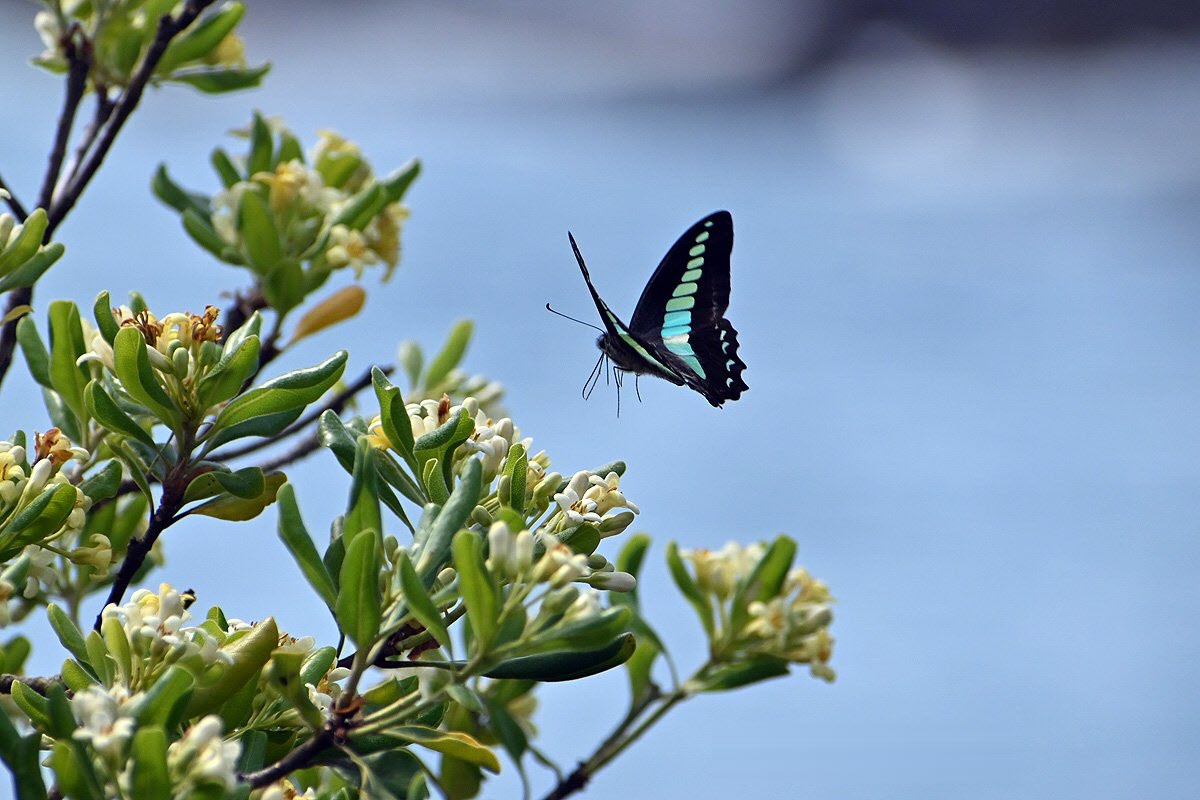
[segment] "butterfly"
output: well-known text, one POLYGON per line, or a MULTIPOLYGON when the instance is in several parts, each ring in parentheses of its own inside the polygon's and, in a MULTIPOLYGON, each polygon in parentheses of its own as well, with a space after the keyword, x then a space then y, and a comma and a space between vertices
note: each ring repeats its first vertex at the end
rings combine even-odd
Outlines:
MULTIPOLYGON (((748 387, 741 376, 746 366, 738 355, 737 331, 724 316, 730 295, 730 257, 733 241, 732 217, 728 211, 717 211, 701 219, 685 232, 667 252, 644 289, 628 326, 608 307, 595 288, 574 236, 567 233, 575 256, 605 328, 596 343, 602 354, 588 381, 594 387, 606 358, 615 366, 618 397, 623 372, 652 375, 695 390, 716 408, 728 400, 737 400, 748 387)), ((591 393, 585 383, 585 395, 591 393)))

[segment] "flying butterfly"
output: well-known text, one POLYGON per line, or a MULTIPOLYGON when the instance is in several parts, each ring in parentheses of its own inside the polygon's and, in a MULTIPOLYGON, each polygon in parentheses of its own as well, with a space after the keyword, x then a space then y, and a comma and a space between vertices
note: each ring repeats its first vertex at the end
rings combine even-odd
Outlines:
POLYGON ((746 366, 738 355, 737 331, 724 315, 728 305, 730 289, 730 257, 733 241, 732 217, 727 211, 716 211, 697 222, 678 239, 663 258, 644 289, 628 326, 608 307, 597 292, 573 235, 567 234, 583 276, 605 326, 596 343, 602 354, 584 387, 585 396, 593 389, 608 358, 614 364, 618 395, 623 372, 652 375, 697 391, 715 408, 730 400, 737 400, 748 387, 741 376, 746 366))

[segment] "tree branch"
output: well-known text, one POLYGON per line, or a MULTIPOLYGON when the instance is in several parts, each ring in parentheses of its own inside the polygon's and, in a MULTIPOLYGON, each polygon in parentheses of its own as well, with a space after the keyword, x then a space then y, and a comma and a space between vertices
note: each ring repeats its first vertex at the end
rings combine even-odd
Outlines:
POLYGON ((239 780, 255 789, 264 787, 284 778, 294 771, 305 768, 322 752, 335 744, 337 740, 332 723, 327 723, 323 728, 280 760, 269 766, 260 770, 239 774, 239 780))
POLYGON ((50 220, 48 232, 53 230, 73 207, 107 155, 124 124, 137 105, 146 87, 172 39, 179 33, 189 27, 214 0, 188 0, 177 18, 166 14, 159 19, 156 34, 136 71, 120 95, 113 108, 112 113, 89 156, 80 163, 78 173, 67 185, 60 196, 48 212, 50 220))
POLYGON ((120 603, 126 591, 144 563, 159 535, 178 519, 178 513, 183 504, 183 496, 185 481, 176 479, 169 473, 163 485, 163 491, 158 507, 152 515, 146 531, 140 538, 131 538, 128 544, 124 559, 113 581, 107 598, 95 620, 94 629, 99 630, 102 620, 103 609, 110 604, 120 603))
POLYGON ((5 181, 0 175, 0 190, 7 192, 8 196, 6 199, 7 204, 16 218, 18 222, 23 222, 28 217, 28 213, 22 204, 5 181))
POLYGON ((51 686, 62 683, 60 676, 50 676, 42 677, 24 676, 5 673, 0 675, 0 694, 11 694, 13 682, 18 682, 40 695, 44 696, 51 686))
POLYGON ((80 102, 85 90, 90 69, 91 42, 82 33, 78 25, 74 23, 63 37, 62 44, 68 68, 63 105, 59 118, 47 168, 39 195, 37 206, 49 210, 53 201, 65 154, 80 102))

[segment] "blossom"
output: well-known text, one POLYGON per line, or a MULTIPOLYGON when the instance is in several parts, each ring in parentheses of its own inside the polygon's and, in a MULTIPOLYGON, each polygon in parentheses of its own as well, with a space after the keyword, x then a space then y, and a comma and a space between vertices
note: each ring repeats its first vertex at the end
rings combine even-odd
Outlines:
POLYGON ((355 271, 356 277, 360 277, 365 267, 379 263, 381 259, 362 232, 337 223, 330 230, 329 245, 325 252, 325 260, 335 268, 349 266, 355 271))
POLYGON ((175 796, 187 796, 189 790, 215 786, 228 790, 237 784, 237 762, 241 754, 241 744, 237 741, 224 741, 222 737, 223 725, 219 717, 208 714, 190 727, 183 737, 168 748, 167 761, 173 782, 172 791, 175 796))
POLYGON ((77 740, 89 743, 96 752, 104 756, 119 757, 134 731, 134 720, 130 713, 132 697, 125 687, 117 685, 107 689, 97 686, 89 686, 78 692, 71 698, 71 709, 80 726, 71 735, 77 740))
POLYGON ((598 505, 596 500, 586 498, 585 494, 590 486, 590 473, 583 471, 575 474, 562 491, 554 495, 554 499, 569 524, 579 524, 585 522, 600 523, 601 517, 597 511, 598 505))

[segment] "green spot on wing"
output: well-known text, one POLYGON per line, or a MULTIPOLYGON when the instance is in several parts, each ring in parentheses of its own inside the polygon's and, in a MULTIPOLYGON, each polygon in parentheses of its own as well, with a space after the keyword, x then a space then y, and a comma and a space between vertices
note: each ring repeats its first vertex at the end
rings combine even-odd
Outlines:
POLYGON ((688 283, 681 283, 674 291, 672 297, 678 297, 696 294, 698 287, 696 283, 686 282, 688 283))
POLYGON ((676 297, 667 301, 665 308, 666 312, 685 310, 693 308, 695 304, 695 297, 685 296, 683 297, 676 297))
POLYGON ((684 311, 672 311, 665 314, 663 322, 664 327, 668 327, 680 325, 690 325, 691 317, 691 313, 684 311))
POLYGON ((701 256, 705 251, 705 245, 699 244, 692 247, 689 251, 689 256, 694 256, 692 257, 701 256))
POLYGON ((703 243, 708 239, 710 235, 708 231, 703 231, 697 236, 695 241, 698 243, 703 243))
POLYGON ((687 266, 691 269, 695 269, 701 267, 703 264, 704 259, 702 257, 698 257, 692 259, 687 262, 687 266))
POLYGON ((699 269, 690 269, 681 276, 681 281, 686 282, 698 280, 703 272, 699 269))

